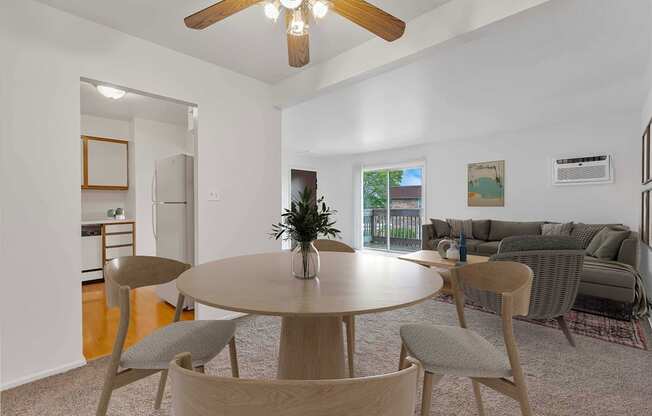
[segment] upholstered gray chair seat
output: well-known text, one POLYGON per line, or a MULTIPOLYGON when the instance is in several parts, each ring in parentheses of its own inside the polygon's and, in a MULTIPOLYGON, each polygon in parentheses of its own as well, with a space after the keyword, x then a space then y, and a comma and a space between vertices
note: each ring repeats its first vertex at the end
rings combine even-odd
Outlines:
POLYGON ((197 367, 205 364, 216 356, 229 342, 234 335, 235 325, 234 321, 212 320, 210 321, 180 321, 161 328, 149 335, 123 353, 120 364, 123 368, 146 369, 166 369, 177 354, 184 352, 191 352, 193 359, 193 366, 197 367))
POLYGON ((425 370, 434 374, 459 376, 464 377, 485 377, 490 378, 511 377, 512 373, 508 358, 485 339, 473 331, 458 327, 421 324, 403 325, 400 330, 401 337, 410 354, 421 362, 425 370))

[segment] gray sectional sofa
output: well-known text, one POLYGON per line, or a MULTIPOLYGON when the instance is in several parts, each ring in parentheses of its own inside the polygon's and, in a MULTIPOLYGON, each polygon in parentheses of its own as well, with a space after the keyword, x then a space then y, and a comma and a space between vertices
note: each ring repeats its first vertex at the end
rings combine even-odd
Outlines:
MULTIPOLYGON (((579 294, 595 298, 607 299, 632 306, 637 302, 641 291, 639 278, 637 273, 639 260, 638 232, 631 232, 621 244, 616 258, 609 260, 586 257, 581 279, 579 294)), ((468 254, 491 256, 497 253, 500 242, 506 237, 524 235, 541 235, 542 227, 547 222, 519 222, 492 220, 472 220, 472 237, 466 231, 468 254)), ((440 220, 430 220, 433 222, 422 226, 422 250, 436 250, 438 242, 445 238, 455 238, 450 227, 446 221, 440 220)), ((586 224, 579 223, 572 226, 570 236, 580 240, 582 248, 586 249, 595 233, 595 229, 600 229, 608 225, 586 224)))

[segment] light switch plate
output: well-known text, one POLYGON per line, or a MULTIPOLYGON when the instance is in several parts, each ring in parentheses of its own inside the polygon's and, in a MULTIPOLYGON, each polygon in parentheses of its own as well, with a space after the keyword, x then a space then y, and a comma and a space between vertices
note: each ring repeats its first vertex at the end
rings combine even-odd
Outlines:
POLYGON ((210 191, 208 197, 208 201, 220 201, 220 196, 218 192, 216 191, 210 191))

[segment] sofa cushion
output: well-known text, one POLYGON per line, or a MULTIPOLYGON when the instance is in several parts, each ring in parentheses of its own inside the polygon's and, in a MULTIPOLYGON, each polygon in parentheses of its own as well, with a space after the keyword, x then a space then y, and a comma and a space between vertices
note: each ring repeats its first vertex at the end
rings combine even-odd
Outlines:
MULTIPOLYGON (((609 268, 609 262, 604 262, 591 257, 587 257, 581 275, 581 281, 583 282, 605 286, 634 289, 636 285, 636 276, 632 273, 622 269, 619 267, 609 268)), ((603 296, 607 298, 610 296, 603 296)))
POLYGON ((473 254, 478 253, 478 249, 479 245, 483 244, 486 242, 484 240, 472 239, 467 239, 466 241, 467 249, 467 253, 473 254))
POLYGON ((610 227, 604 227, 598 232, 587 247, 586 252, 587 255, 600 259, 609 260, 615 260, 618 255, 622 242, 630 235, 629 231, 615 229, 610 227))
POLYGON ((491 221, 489 220, 472 220, 472 226, 473 238, 486 241, 489 240, 490 229, 491 221))
POLYGON ((445 221, 437 219, 430 219, 434 229, 434 233, 435 237, 439 238, 446 237, 450 236, 450 233, 451 229, 449 224, 445 221))
POLYGON ((438 238, 432 238, 434 239, 427 240, 423 240, 422 245, 422 249, 425 250, 436 250, 439 243, 442 239, 438 238))
POLYGON ((499 241, 507 237, 513 236, 530 235, 541 235, 541 226, 544 222, 515 222, 492 220, 491 223, 490 236, 489 240, 494 241, 499 241))
POLYGON ((573 226, 573 222, 567 223, 546 223, 541 226, 542 232, 540 234, 550 236, 559 236, 557 235, 570 236, 573 226))
POLYGON ((498 250, 499 253, 519 252, 528 251, 553 250, 582 250, 579 246, 579 242, 575 239, 569 236, 541 236, 519 236, 507 237, 500 242, 498 250))
POLYGON ((491 241, 487 242, 484 242, 478 245, 477 248, 477 253, 482 255, 489 256, 496 254, 498 252, 498 248, 500 243, 500 241, 491 241))
POLYGON ((466 237, 473 237, 472 222, 471 218, 467 220, 451 219, 446 219, 451 228, 450 236, 456 238, 460 237, 460 233, 463 231, 466 237))

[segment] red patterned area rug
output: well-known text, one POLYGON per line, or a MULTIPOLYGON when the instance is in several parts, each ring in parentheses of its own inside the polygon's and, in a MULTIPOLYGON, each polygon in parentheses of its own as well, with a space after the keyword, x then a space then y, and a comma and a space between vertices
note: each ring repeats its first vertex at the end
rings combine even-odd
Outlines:
MULTIPOLYGON (((648 350, 647 340, 644 329, 640 320, 623 321, 579 311, 572 310, 564 316, 570 329, 576 335, 586 336, 608 342, 643 350, 648 350)), ((530 323, 558 329, 560 328, 555 320, 550 321, 532 320, 523 318, 516 318, 530 323)), ((489 313, 494 313, 476 304, 467 303, 466 307, 489 313)), ((442 295, 436 300, 448 303, 453 303, 452 297, 446 295, 442 295)))

